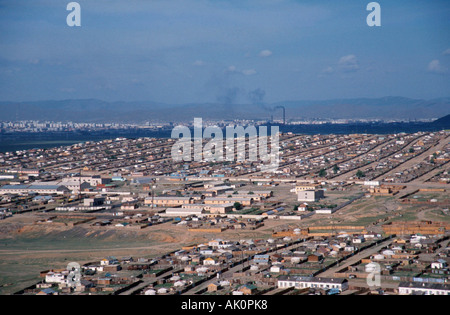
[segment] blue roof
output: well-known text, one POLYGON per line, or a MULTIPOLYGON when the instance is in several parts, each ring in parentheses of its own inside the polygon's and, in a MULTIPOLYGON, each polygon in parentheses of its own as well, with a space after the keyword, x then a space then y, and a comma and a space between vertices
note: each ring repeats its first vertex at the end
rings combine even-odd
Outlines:
POLYGON ((41 200, 43 199, 48 200, 53 199, 51 198, 53 197, 44 195, 41 195, 34 197, 34 200, 41 200))
POLYGON ((39 189, 37 190, 44 189, 57 189, 62 186, 60 185, 31 185, 27 188, 30 189, 39 189))
POLYGON ((0 188, 3 189, 15 189, 13 190, 22 189, 57 189, 61 187, 61 185, 6 185, 0 188))
POLYGON ((0 188, 3 189, 25 189, 29 187, 31 185, 4 185, 4 186, 0 188))
POLYGON ((255 255, 254 257, 255 259, 258 258, 268 259, 269 257, 270 256, 266 254, 262 255, 263 254, 259 255, 255 255))
POLYGON ((40 291, 43 292, 46 294, 54 294, 56 291, 50 288, 46 288, 40 291))

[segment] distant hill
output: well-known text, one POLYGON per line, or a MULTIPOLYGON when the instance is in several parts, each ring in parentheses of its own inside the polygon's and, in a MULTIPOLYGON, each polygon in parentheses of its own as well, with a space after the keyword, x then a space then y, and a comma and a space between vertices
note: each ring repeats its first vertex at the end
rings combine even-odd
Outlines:
POLYGON ((385 97, 381 98, 363 98, 311 101, 305 100, 280 102, 269 104, 246 104, 214 103, 192 104, 168 104, 153 102, 128 102, 124 101, 110 102, 94 99, 78 99, 41 101, 29 102, 0 102, 0 121, 27 120, 56 121, 91 122, 133 122, 156 121, 193 121, 193 117, 201 117, 205 119, 270 119, 272 115, 276 119, 281 119, 281 110, 275 108, 283 105, 286 109, 286 119, 310 119, 314 118, 325 119, 393 119, 413 120, 418 119, 431 119, 448 115, 450 108, 450 98, 442 98, 429 100, 413 99, 401 97, 385 97))
POLYGON ((450 114, 438 119, 431 123, 432 125, 437 126, 443 129, 449 129, 450 131, 450 114))

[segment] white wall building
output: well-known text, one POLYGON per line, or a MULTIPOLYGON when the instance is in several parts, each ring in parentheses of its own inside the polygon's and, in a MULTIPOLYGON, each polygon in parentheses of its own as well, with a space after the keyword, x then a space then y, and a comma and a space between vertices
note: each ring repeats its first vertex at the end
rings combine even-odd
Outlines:
POLYGON ((45 277, 45 282, 48 283, 66 283, 67 281, 67 276, 68 272, 64 273, 63 272, 59 273, 52 272, 48 272, 45 277))
POLYGON ((450 284, 429 283, 413 282, 401 282, 399 285, 399 294, 402 295, 420 294, 429 295, 450 295, 450 284))
POLYGON ((322 198, 324 198, 324 191, 322 190, 303 190, 297 192, 298 201, 303 202, 313 202, 317 201, 322 198))
POLYGON ((199 215, 204 213, 204 212, 203 208, 167 208, 165 212, 166 215, 171 216, 182 216, 199 215))
POLYGON ((278 280, 278 288, 286 288, 293 287, 297 289, 312 288, 325 289, 337 289, 342 292, 348 289, 348 282, 346 279, 336 278, 307 277, 293 276, 280 276, 278 280))

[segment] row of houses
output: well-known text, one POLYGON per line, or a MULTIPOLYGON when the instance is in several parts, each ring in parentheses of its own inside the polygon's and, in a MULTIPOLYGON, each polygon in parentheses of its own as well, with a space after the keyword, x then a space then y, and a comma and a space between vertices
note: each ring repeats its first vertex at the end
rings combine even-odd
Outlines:
POLYGON ((0 187, 0 195, 11 194, 47 194, 49 195, 54 194, 77 193, 84 190, 108 184, 111 182, 111 178, 103 178, 98 175, 93 176, 88 176, 66 177, 60 180, 56 181, 35 182, 28 184, 6 185, 0 187))
POLYGON ((311 288, 327 290, 337 290, 337 292, 341 292, 346 291, 349 287, 347 279, 337 278, 332 278, 312 277, 290 276, 280 276, 278 279, 277 284, 279 288, 289 288, 302 289, 311 288))
POLYGON ((267 198, 271 196, 271 192, 241 192, 238 194, 232 194, 225 197, 206 197, 198 196, 194 197, 190 196, 181 197, 171 196, 149 197, 145 198, 145 205, 153 205, 156 207, 169 207, 178 206, 196 203, 203 203, 209 205, 216 205, 233 203, 238 202, 244 206, 251 206, 254 202, 262 200, 262 198, 267 198))

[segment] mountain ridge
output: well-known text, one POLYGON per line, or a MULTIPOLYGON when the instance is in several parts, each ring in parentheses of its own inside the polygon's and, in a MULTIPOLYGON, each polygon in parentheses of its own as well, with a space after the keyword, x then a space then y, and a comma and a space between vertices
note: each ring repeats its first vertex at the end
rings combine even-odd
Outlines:
POLYGON ((379 98, 355 98, 343 99, 286 101, 282 102, 250 104, 220 103, 209 102, 201 103, 171 104, 149 101, 104 101, 96 98, 17 102, 0 101, 0 121, 29 120, 54 121, 95 122, 134 122, 138 123, 146 121, 192 121, 194 117, 201 117, 205 119, 223 119, 227 120, 240 119, 282 119, 282 113, 278 106, 286 107, 286 120, 313 119, 373 119, 388 120, 392 119, 409 120, 434 119, 448 115, 450 111, 450 97, 435 98, 430 100, 418 99, 396 96, 388 96, 379 98))

